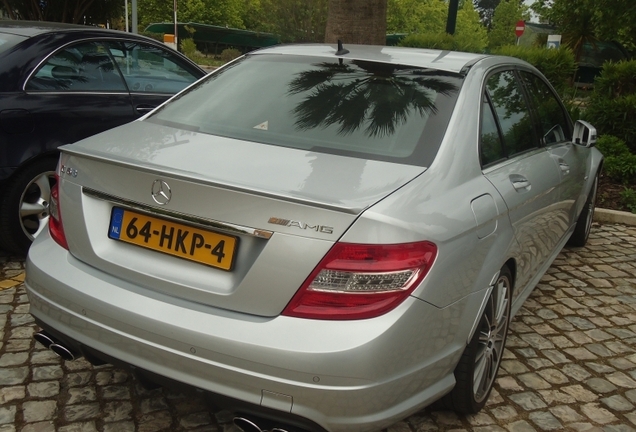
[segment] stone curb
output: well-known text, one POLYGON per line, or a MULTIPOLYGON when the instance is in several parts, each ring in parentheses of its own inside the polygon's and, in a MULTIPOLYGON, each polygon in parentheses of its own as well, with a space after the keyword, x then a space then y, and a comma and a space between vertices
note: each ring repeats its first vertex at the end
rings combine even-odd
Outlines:
POLYGON ((596 208, 594 214, 594 221, 601 223, 607 223, 622 224, 627 225, 636 226, 636 214, 620 211, 612 210, 608 209, 596 208))

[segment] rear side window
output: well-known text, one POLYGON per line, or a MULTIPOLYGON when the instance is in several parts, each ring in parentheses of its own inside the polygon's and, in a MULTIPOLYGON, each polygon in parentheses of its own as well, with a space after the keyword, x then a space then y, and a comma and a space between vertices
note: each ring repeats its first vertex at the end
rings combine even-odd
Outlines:
POLYGON ((502 134, 506 153, 508 157, 539 147, 539 142, 536 138, 531 114, 518 81, 512 71, 503 71, 491 75, 487 82, 487 90, 495 112, 502 134))
POLYGON ((166 49, 139 42, 125 41, 111 41, 105 43, 123 76, 129 89, 133 92, 175 94, 194 82, 198 78, 189 71, 178 57, 166 49))
POLYGON ((425 166, 429 165, 437 152, 461 85, 461 76, 440 71, 389 64, 353 60, 260 54, 249 56, 211 76, 166 105, 147 120, 203 133, 293 148, 425 166))

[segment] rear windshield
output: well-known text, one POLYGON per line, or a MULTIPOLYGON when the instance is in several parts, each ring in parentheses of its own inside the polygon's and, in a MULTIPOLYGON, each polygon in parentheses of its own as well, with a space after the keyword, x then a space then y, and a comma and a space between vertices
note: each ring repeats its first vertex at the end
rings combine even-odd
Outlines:
POLYGON ((4 52, 23 41, 27 39, 27 37, 6 33, 0 33, 0 53, 4 52))
POLYGON ((461 76, 435 70, 356 60, 260 54, 247 57, 200 82, 150 117, 148 121, 208 134, 306 150, 425 166, 432 162, 444 133, 461 84, 461 76))

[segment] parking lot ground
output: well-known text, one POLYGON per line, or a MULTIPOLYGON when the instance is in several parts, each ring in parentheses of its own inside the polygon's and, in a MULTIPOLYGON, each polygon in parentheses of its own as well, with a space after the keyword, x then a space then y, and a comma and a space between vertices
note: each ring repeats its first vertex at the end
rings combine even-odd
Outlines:
MULTIPOLYGON (((595 223, 586 248, 565 248, 511 323, 507 345, 496 385, 484 410, 477 415, 459 416, 451 412, 426 409, 390 427, 389 432, 464 431, 505 431, 514 432, 559 430, 586 431, 636 431, 636 227, 595 223)), ((24 287, 24 261, 0 255, 0 432, 169 431, 236 431, 227 412, 218 413, 203 395, 195 392, 179 393, 163 388, 147 391, 128 373, 108 365, 93 368, 86 360, 64 361, 32 340, 35 329, 24 287)))

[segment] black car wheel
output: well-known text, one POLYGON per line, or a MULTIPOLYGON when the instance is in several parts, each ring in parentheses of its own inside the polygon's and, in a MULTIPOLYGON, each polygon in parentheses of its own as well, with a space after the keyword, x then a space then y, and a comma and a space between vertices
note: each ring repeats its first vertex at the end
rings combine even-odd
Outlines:
POLYGON ((568 241, 568 245, 576 247, 583 247, 587 242, 590 233, 593 220, 595 206, 598 186, 598 175, 596 175, 591 189, 577 222, 576 226, 572 235, 568 241))
POLYGON ((0 206, 0 243, 4 249, 18 254, 25 255, 30 245, 36 236, 47 227, 49 216, 49 208, 51 189, 55 181, 55 171, 57 159, 41 159, 27 166, 15 175, 6 187, 0 206))
POLYGON ((444 399, 444 404, 457 412, 470 414, 475 413, 482 409, 488 399, 496 377, 505 346, 511 311, 512 277, 510 271, 507 267, 503 267, 490 295, 475 332, 465 350, 455 370, 456 386, 444 399))

